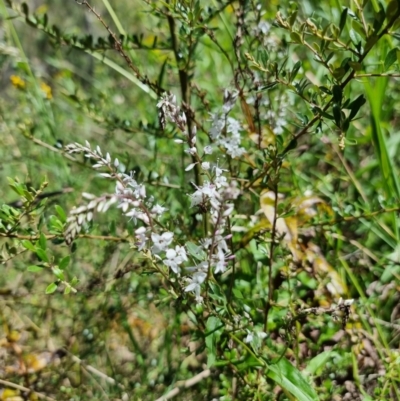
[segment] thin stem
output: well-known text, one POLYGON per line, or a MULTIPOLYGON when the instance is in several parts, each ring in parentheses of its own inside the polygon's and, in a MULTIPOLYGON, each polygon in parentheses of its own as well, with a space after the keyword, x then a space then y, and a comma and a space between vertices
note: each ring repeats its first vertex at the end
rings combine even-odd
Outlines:
POLYGON ((268 321, 268 317, 270 309, 272 305, 273 290, 274 290, 273 286, 272 275, 274 255, 275 245, 275 241, 277 230, 276 231, 277 221, 278 193, 278 183, 274 187, 274 197, 275 195, 274 204, 274 213, 272 225, 270 250, 268 272, 268 299, 265 305, 264 316, 264 332, 267 332, 268 321))

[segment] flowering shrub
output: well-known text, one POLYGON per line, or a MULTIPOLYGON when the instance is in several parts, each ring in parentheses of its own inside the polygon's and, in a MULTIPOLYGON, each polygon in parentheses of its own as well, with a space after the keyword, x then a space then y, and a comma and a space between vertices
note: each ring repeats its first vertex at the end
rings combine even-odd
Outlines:
MULTIPOLYGON (((398 38, 399 2, 334 3, 330 1, 272 4, 224 1, 138 1, 121 14, 124 24, 138 23, 136 34, 124 30, 116 5, 103 0, 104 10, 85 0, 68 5, 85 18, 92 14, 95 35, 66 30, 50 23, 44 8, 31 12, 27 4, 8 0, 2 12, 14 37, 21 28, 12 21, 23 20, 61 51, 65 48, 90 55, 99 62, 98 71, 88 64, 81 72, 54 61, 69 58, 66 52, 48 58, 60 71, 49 79, 25 56, 21 43, 0 44, 14 71, 8 89, 22 117, 8 116, 0 121, 10 139, 12 130, 20 130, 27 155, 49 169, 47 180, 38 185, 37 177, 27 168, 32 184, 21 183, 22 177, 8 180, 20 199, 4 203, 0 210, 0 236, 4 239, 2 262, 28 280, 21 285, 33 306, 34 297, 44 293, 51 306, 44 314, 62 310, 66 319, 50 318, 45 353, 24 350, 32 340, 26 326, 16 322, 8 304, 5 310, 5 332, 0 344, 5 350, 0 384, 18 391, 13 396, 37 396, 50 399, 170 399, 187 390, 187 399, 323 400, 340 399, 394 399, 399 395, 398 352, 390 343, 398 340, 393 330, 397 316, 399 209, 400 189, 395 155, 398 144, 391 122, 397 119, 397 86, 389 83, 398 77, 398 49, 391 41, 398 38), (72 365, 96 378, 95 385, 77 382, 72 365), (48 193, 45 187, 60 184, 69 186, 48 193), (385 107, 389 87, 392 103, 385 107)), ((70 62, 85 64, 87 59, 78 57, 70 62)))

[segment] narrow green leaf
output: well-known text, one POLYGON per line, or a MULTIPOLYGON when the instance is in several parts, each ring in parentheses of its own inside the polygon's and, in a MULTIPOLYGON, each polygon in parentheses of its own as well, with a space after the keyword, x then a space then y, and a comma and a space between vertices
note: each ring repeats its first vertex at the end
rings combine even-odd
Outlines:
POLYGON ((45 262, 49 262, 49 259, 47 254, 45 250, 38 248, 37 250, 36 248, 36 253, 39 258, 43 261, 45 262))
POLYGON ((294 24, 296 20, 298 12, 297 8, 289 17, 288 20, 290 26, 292 27, 294 24))
POLYGON ((40 247, 42 250, 46 250, 47 246, 47 240, 45 235, 43 234, 45 233, 41 233, 40 236, 39 242, 38 243, 40 247))
POLYGON ((42 267, 35 265, 31 265, 26 269, 30 272, 38 272, 44 269, 42 268, 44 267, 42 267))
POLYGON ((47 286, 47 287, 45 291, 46 294, 50 294, 54 293, 57 289, 58 285, 54 282, 47 286))
POLYGON ((350 61, 349 60, 348 65, 355 71, 361 71, 362 69, 362 64, 358 62, 350 61))
POLYGON ((67 256, 63 258, 59 263, 59 268, 62 270, 64 270, 68 265, 70 261, 70 256, 67 256))
POLYGON ((300 371, 296 368, 286 359, 282 358, 277 364, 270 365, 267 374, 268 377, 273 380, 283 388, 294 396, 299 401, 318 401, 319 399, 315 391, 302 375, 300 371))
POLYGON ((340 85, 334 85, 332 89, 334 101, 339 104, 342 102, 343 91, 340 85))
POLYGON ((205 260, 206 254, 202 247, 198 246, 191 242, 187 242, 186 245, 188 252, 190 255, 198 260, 205 260))
POLYGON ((359 34, 353 29, 352 28, 349 32, 349 35, 351 40, 354 45, 357 45, 360 41, 361 43, 361 38, 359 34))
POLYGON ((289 77, 289 82, 292 82, 295 78, 302 64, 300 60, 296 62, 291 71, 289 77))
POLYGON ((343 30, 344 26, 345 26, 348 13, 348 8, 344 8, 341 14, 339 26, 340 34, 343 30))
POLYGON ((207 320, 206 327, 207 332, 205 335, 205 342, 207 350, 207 366, 212 367, 217 358, 216 347, 217 339, 219 338, 220 334, 218 331, 219 328, 223 326, 221 321, 216 317, 212 316, 207 320))
POLYGON ((72 287, 73 286, 74 286, 79 283, 79 279, 75 276, 75 278, 74 276, 70 283, 72 287))
POLYGON ((399 4, 398 0, 391 0, 387 7, 386 12, 386 16, 388 20, 391 20, 392 18, 396 13, 398 9, 399 5, 398 2, 399 4))
POLYGON ((293 42, 301 44, 303 43, 301 36, 298 32, 294 32, 294 31, 290 33, 290 37, 293 42))
POLYGON ((22 240, 21 242, 24 247, 29 250, 33 252, 36 252, 36 249, 32 243, 28 240, 22 240))
POLYGON ((60 207, 62 206, 56 205, 55 204, 55 209, 59 217, 63 224, 64 222, 65 224, 67 217, 65 211, 60 207))
POLYGON ((332 359, 334 357, 339 355, 336 351, 330 350, 322 352, 308 362, 307 366, 304 371, 305 374, 308 374, 313 375, 321 368, 326 364, 328 360, 332 359))
POLYGON ((52 269, 52 270, 54 274, 59 280, 64 281, 65 279, 64 273, 63 272, 58 266, 54 266, 52 269))
POLYGON ((364 83, 371 109, 371 130, 376 156, 379 161, 381 173, 383 178, 383 184, 388 198, 400 199, 400 185, 396 171, 394 162, 391 158, 389 154, 387 142, 385 135, 381 127, 381 113, 385 96, 388 80, 387 78, 381 78, 376 81, 374 88, 367 80, 364 83))
POLYGON ((340 106, 336 104, 334 104, 332 108, 333 113, 335 120, 336 125, 339 127, 341 127, 341 123, 342 117, 340 106))
POLYGON ((366 97, 365 99, 364 95, 359 95, 356 99, 349 104, 346 108, 351 110, 351 111, 348 118, 350 121, 355 117, 362 106, 366 103, 366 97))
POLYGON ((384 67, 386 71, 397 61, 397 55, 398 49, 396 48, 392 48, 387 54, 384 63, 384 67))

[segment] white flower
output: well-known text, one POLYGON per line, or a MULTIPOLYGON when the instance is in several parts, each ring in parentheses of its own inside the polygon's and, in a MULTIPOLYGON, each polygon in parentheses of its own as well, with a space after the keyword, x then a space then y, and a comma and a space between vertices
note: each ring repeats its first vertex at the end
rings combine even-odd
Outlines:
POLYGON ((231 117, 228 117, 227 122, 228 122, 227 127, 227 131, 230 133, 234 134, 239 135, 240 129, 241 131, 241 126, 239 122, 235 119, 231 117))
POLYGON ((198 205, 206 201, 207 200, 213 201, 218 203, 220 198, 220 195, 217 190, 217 187, 213 184, 209 182, 205 182, 204 186, 199 187, 195 187, 198 189, 191 196, 191 207, 198 205))
POLYGON ((245 339, 244 340, 245 343, 249 343, 252 342, 253 338, 254 338, 253 333, 252 333, 249 331, 245 339))
POLYGON ((159 253, 167 248, 171 243, 173 239, 173 235, 175 235, 171 232, 165 232, 161 235, 154 233, 151 234, 151 238, 153 243, 152 252, 156 254, 159 253))
POLYGON ((149 219, 148 215, 139 209, 136 208, 132 208, 127 214, 126 212, 126 216, 131 217, 134 221, 136 225, 136 220, 138 219, 142 221, 147 224, 149 224, 149 219))
POLYGON ((244 340, 245 343, 249 343, 253 341, 254 337, 255 336, 259 338, 259 339, 263 339, 267 337, 267 333, 266 333, 262 331, 258 331, 252 332, 248 330, 247 331, 247 335, 245 339, 244 340))
POLYGON ((204 154, 211 155, 213 151, 211 146, 210 145, 206 145, 208 146, 205 146, 203 152, 204 150, 204 154))
POLYGON ((225 125, 225 118, 223 115, 217 114, 210 114, 213 119, 212 125, 210 131, 210 138, 214 140, 218 138, 221 132, 225 125))
POLYGON ((194 155, 198 152, 197 151, 196 147, 192 147, 190 148, 185 150, 185 152, 191 154, 189 155, 194 155))
POLYGON ((136 239, 136 246, 137 246, 139 251, 141 251, 145 248, 147 239, 146 234, 145 236, 146 231, 145 227, 141 227, 136 230, 135 229, 136 239))
POLYGON ((197 303, 201 303, 203 299, 200 294, 201 292, 201 285, 205 280, 207 276, 207 273, 201 271, 197 271, 199 272, 194 273, 192 277, 189 277, 185 280, 187 280, 188 284, 185 288, 185 291, 188 292, 190 291, 194 293, 196 297, 196 301, 197 303))
POLYGON ((180 274, 180 269, 179 264, 180 266, 183 262, 188 260, 185 248, 180 246, 176 246, 175 249, 168 249, 166 252, 166 259, 163 260, 164 264, 172 269, 176 274, 180 274))
POLYGON ((157 204, 156 205, 155 204, 151 210, 152 213, 158 215, 160 215, 164 213, 167 209, 167 208, 160 206, 162 205, 157 204))
POLYGON ((217 188, 222 188, 220 187, 226 186, 228 185, 227 178, 224 176, 217 176, 214 181, 217 188))
POLYGON ((196 190, 191 196, 191 207, 197 206, 198 205, 202 203, 204 199, 203 200, 203 195, 200 189, 196 190))
POLYGON ((223 246, 218 246, 217 251, 217 255, 215 255, 216 264, 215 265, 215 274, 219 273, 223 273, 225 271, 226 261, 225 261, 227 254, 225 254, 223 250, 223 246))
POLYGON ((195 163, 193 163, 189 165, 185 168, 186 173, 187 172, 193 169, 196 164, 198 164, 197 162, 195 163))

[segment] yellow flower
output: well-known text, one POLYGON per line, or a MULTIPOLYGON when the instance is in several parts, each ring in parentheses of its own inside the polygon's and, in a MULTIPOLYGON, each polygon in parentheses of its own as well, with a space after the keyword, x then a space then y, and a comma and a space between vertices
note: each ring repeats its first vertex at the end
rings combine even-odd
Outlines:
POLYGON ((52 90, 50 86, 43 82, 41 82, 40 87, 44 94, 47 99, 52 99, 52 90))
POLYGON ((14 75, 13 74, 10 78, 12 85, 19 89, 25 89, 26 85, 26 83, 21 77, 14 75))

